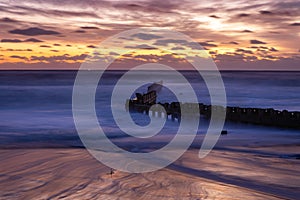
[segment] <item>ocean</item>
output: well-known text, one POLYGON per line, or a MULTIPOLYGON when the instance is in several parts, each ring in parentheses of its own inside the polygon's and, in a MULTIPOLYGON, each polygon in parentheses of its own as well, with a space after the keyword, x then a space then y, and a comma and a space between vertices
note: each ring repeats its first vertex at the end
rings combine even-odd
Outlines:
MULTIPOLYGON (((77 71, 0 71, 0 147, 4 148, 13 147, 55 147, 82 146, 75 128, 72 113, 72 97, 73 85, 76 77, 77 71)), ((250 71, 222 71, 221 73, 224 83, 227 99, 227 105, 232 106, 266 108, 272 108, 281 110, 300 111, 300 72, 250 71)), ((119 137, 120 131, 113 120, 110 109, 110 96, 115 84, 124 73, 124 71, 106 71, 99 83, 95 100, 97 113, 99 122, 108 136, 115 137, 119 137)), ((272 137, 269 135, 276 134, 279 136, 276 142, 284 142, 280 138, 284 137, 286 142, 299 142, 299 138, 300 134, 298 130, 286 129, 245 124, 225 123, 225 129, 229 130, 229 135, 242 137, 251 133, 253 137, 264 138, 272 137)), ((188 71, 181 72, 191 84, 198 98, 200 103, 210 104, 210 99, 207 87, 199 75, 194 72, 188 71)), ((167 102, 176 101, 173 92, 164 87, 158 97, 158 101, 163 102, 167 102)), ((178 127, 178 122, 167 121, 165 125, 166 127, 162 133, 172 135, 178 127)), ((132 116, 137 124, 144 125, 149 122, 149 117, 138 113, 133 113, 132 116)), ((206 124, 204 119, 203 126, 199 126, 198 134, 205 133, 206 124)), ((138 88, 137 92, 146 92, 147 87, 150 83, 145 84, 138 88)), ((243 140, 243 144, 247 146, 248 142, 243 140)), ((180 91, 180 85, 178 87, 180 91)))

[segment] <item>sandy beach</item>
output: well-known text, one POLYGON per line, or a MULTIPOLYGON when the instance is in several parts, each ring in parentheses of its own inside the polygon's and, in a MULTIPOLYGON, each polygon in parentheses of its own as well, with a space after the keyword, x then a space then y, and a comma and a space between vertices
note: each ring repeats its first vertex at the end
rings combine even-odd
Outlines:
POLYGON ((232 199, 297 199, 300 194, 300 181, 299 176, 300 160, 283 158, 272 156, 262 156, 256 152, 276 151, 283 153, 300 150, 300 145, 282 146, 261 147, 254 150, 236 152, 230 149, 215 149, 205 158, 200 160, 197 156, 199 150, 193 149, 189 150, 176 162, 164 169, 155 172, 140 174, 131 174, 117 171, 111 177, 109 168, 103 165, 91 156, 84 148, 51 148, 21 149, 0 149, 1 170, 0 185, 1 190, 0 199, 232 199))

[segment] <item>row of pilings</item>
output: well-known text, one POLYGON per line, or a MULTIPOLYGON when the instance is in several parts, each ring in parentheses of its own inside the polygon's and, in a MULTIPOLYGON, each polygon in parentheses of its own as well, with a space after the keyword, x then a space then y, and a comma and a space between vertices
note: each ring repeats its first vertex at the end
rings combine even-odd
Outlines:
POLYGON ((126 100, 126 109, 129 111, 134 111, 149 114, 150 111, 152 115, 159 116, 165 116, 170 118, 173 120, 177 119, 179 122, 181 118, 181 111, 190 116, 196 115, 200 115, 205 117, 209 119, 211 116, 212 110, 220 110, 226 113, 226 120, 234 122, 243 123, 247 123, 268 126, 282 127, 300 129, 300 112, 293 111, 295 112, 285 110, 281 111, 271 108, 253 108, 231 107, 227 107, 206 105, 201 103, 187 103, 175 102, 169 103, 147 104, 140 104, 135 101, 131 100, 126 100))

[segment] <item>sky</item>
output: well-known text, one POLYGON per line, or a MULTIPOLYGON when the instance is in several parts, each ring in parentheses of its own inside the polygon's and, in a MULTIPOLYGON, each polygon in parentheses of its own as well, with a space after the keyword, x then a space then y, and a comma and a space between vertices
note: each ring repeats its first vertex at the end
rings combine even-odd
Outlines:
POLYGON ((78 69, 88 55, 98 53, 98 57, 104 59, 112 56, 117 60, 120 68, 130 65, 152 62, 175 63, 185 69, 185 61, 180 55, 198 56, 190 53, 193 48, 191 43, 179 41, 169 41, 154 34, 141 34, 122 40, 119 47, 127 49, 127 53, 123 55, 118 51, 117 46, 103 50, 97 48, 100 43, 109 37, 124 31, 142 27, 158 28, 178 31, 190 37, 204 48, 205 52, 212 58, 220 70, 300 70, 300 1, 294 0, 235 0, 231 1, 223 0, 179 0, 156 0, 152 1, 146 0, 131 1, 73 0, 47 0, 43 1, 25 0, 0 0, 0 70, 17 69, 78 69), (176 54, 159 50, 162 46, 167 46, 178 52, 176 54))

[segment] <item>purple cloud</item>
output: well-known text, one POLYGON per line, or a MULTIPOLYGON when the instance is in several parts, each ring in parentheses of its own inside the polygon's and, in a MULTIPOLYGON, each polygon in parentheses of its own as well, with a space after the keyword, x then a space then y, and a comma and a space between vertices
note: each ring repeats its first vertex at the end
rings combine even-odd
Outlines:
POLYGON ((87 31, 81 30, 78 30, 74 31, 74 33, 85 33, 87 31))
POLYGON ((45 48, 51 48, 51 46, 47 45, 40 45, 40 47, 45 48))
POLYGON ((209 17, 218 19, 221 18, 215 15, 211 15, 209 17))
POLYGON ((162 38, 163 37, 156 35, 152 34, 140 33, 136 33, 138 34, 134 34, 130 36, 136 38, 143 40, 149 40, 162 38))
POLYGON ((86 47, 91 48, 96 48, 96 46, 94 45, 89 45, 86 47))
POLYGON ((270 11, 263 10, 259 12, 261 13, 259 14, 267 15, 274 14, 270 11))
POLYGON ((88 54, 83 54, 71 56, 68 54, 63 54, 65 55, 53 56, 48 56, 50 57, 42 56, 32 56, 31 55, 30 60, 34 61, 47 62, 61 62, 66 60, 79 61, 85 59, 85 58, 87 55, 88 54))
POLYGON ((1 42, 4 43, 20 43, 24 41, 17 39, 16 39, 2 39, 1 42))
POLYGON ((250 14, 242 13, 237 15, 239 16, 237 17, 246 17, 250 16, 250 14))
POLYGON ((250 44, 266 44, 268 43, 258 40, 250 40, 250 44))
POLYGON ((32 51, 32 49, 6 49, 6 51, 32 51))
POLYGON ((253 33, 253 31, 245 29, 246 30, 241 31, 244 33, 253 33))
POLYGON ((17 22, 18 21, 7 17, 3 17, 5 18, 1 18, 0 21, 0 22, 9 23, 17 22))
POLYGON ((25 40, 15 39, 2 39, 1 42, 6 43, 14 43, 29 42, 44 42, 42 41, 34 38, 30 38, 25 40))
POLYGON ((217 47, 217 45, 206 42, 199 42, 199 44, 205 47, 217 47))
POLYGON ((44 41, 34 38, 31 38, 24 40, 24 42, 42 42, 44 41))
POLYGON ((90 26, 85 26, 83 27, 79 27, 82 29, 88 29, 86 30, 95 29, 100 29, 98 27, 90 26))
POLYGON ((185 50, 185 48, 181 47, 174 47, 170 50, 185 50))
POLYGON ((9 33, 23 35, 31 36, 44 35, 57 35, 61 33, 55 31, 43 29, 35 27, 31 28, 25 29, 16 29, 9 31, 9 33))
POLYGON ((227 44, 231 44, 238 45, 240 43, 233 41, 232 41, 227 44))
POLYGON ((142 45, 130 46, 125 46, 125 48, 136 49, 149 49, 147 50, 153 49, 157 49, 154 47, 150 46, 146 44, 140 44, 142 45))
POLYGON ((27 58, 23 56, 13 55, 9 57, 14 58, 20 59, 27 60, 27 58))
POLYGON ((249 54, 253 54, 254 53, 250 50, 240 49, 236 49, 236 52, 245 53, 249 54))
POLYGON ((296 22, 291 24, 289 25, 291 26, 300 26, 300 22, 296 22))

